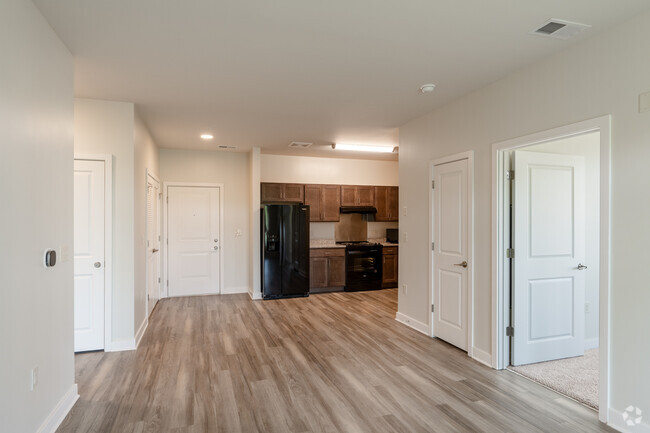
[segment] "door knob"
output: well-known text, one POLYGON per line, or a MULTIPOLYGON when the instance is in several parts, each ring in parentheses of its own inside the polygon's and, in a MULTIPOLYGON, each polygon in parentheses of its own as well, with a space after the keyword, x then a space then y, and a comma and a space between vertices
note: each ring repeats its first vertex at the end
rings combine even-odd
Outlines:
POLYGON ((101 262, 98 261, 94 263, 94 267, 97 268, 101 268, 102 265, 101 262))
POLYGON ((218 250, 219 247, 218 246, 214 246, 213 249, 214 250, 218 250))
POLYGON ((587 269, 587 266, 583 265, 580 262, 579 265, 577 267, 578 270, 582 270, 587 269))
POLYGON ((216 239, 215 237, 214 242, 217 243, 218 241, 217 237, 216 239))
POLYGON ((465 268, 469 267, 468 266, 468 262, 466 261, 464 261, 461 263, 454 264, 454 266, 459 266, 465 268))

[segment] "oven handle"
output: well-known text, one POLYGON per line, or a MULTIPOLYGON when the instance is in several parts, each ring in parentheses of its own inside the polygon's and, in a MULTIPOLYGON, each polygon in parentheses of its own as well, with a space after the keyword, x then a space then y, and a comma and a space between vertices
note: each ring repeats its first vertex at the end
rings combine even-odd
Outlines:
POLYGON ((350 255, 358 255, 370 253, 379 253, 379 250, 375 249, 373 250, 355 251, 348 251, 347 253, 350 255))

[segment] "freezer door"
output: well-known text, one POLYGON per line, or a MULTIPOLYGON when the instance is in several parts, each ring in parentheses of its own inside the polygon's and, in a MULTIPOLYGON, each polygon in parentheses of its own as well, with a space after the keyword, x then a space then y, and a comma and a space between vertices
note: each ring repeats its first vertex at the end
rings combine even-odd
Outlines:
POLYGON ((283 210, 284 206, 278 205, 268 205, 261 208, 262 228, 262 291, 264 299, 279 297, 282 295, 282 227, 283 210))

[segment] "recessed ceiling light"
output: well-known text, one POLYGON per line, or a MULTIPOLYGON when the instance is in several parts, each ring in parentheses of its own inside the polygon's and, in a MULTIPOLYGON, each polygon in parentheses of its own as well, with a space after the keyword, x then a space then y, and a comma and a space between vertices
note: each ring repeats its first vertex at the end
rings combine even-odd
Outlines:
POLYGON ((434 85, 436 84, 427 84, 420 86, 420 93, 428 93, 433 92, 436 86, 434 85))
POLYGON ((338 143, 332 144, 332 148, 336 150, 361 151, 370 152, 391 153, 396 151, 397 147, 392 145, 368 145, 360 144, 338 143))
POLYGON ((209 134, 201 134, 200 138, 204 140, 210 140, 214 138, 213 135, 209 134))

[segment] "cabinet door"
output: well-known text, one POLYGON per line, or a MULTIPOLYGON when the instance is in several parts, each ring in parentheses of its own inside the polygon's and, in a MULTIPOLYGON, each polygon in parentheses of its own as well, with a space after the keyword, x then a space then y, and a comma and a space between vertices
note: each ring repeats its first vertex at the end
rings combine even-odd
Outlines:
POLYGON ((300 202, 300 203, 304 202, 304 185, 296 184, 284 184, 284 188, 283 201, 292 202, 300 202))
POLYGON ((304 204, 310 206, 310 221, 323 221, 323 210, 321 206, 321 187, 317 185, 305 185, 305 197, 304 204))
POLYGON ((399 221, 399 187, 387 187, 387 197, 388 221, 399 221))
POLYGON ((375 215, 375 221, 390 221, 388 205, 388 187, 380 186, 374 187, 375 201, 375 207, 377 208, 377 212, 375 215))
POLYGON ((341 206, 356 206, 356 186, 341 186, 341 206))
POLYGON ((261 203, 275 202, 279 202, 283 201, 283 184, 277 183, 261 183, 261 203))
POLYGON ((345 261, 345 257, 328 257, 329 263, 328 282, 330 287, 340 287, 345 286, 346 268, 345 261))
POLYGON ((374 187, 372 186, 358 186, 356 191, 357 199, 357 205, 362 206, 375 206, 374 187))
POLYGON ((320 221, 324 221, 333 222, 340 221, 341 191, 341 187, 334 185, 323 185, 321 188, 321 204, 320 202, 321 217, 320 221))
POLYGON ((310 288, 321 288, 328 287, 328 262, 329 258, 325 257, 318 257, 314 258, 310 258, 310 288))
POLYGON ((383 264, 382 262, 383 272, 382 285, 385 287, 393 287, 397 284, 398 280, 398 256, 391 254, 389 255, 384 255, 383 258, 383 264))

